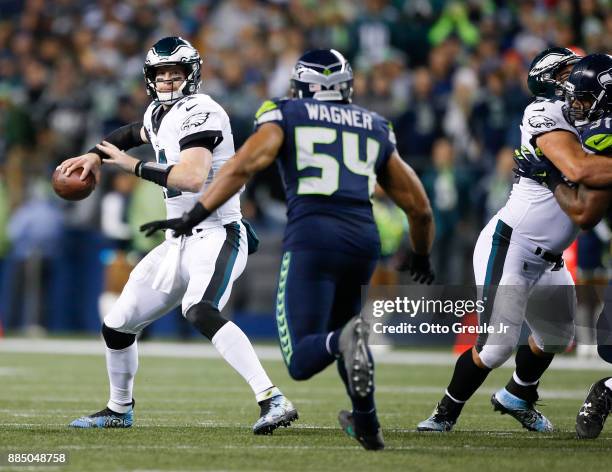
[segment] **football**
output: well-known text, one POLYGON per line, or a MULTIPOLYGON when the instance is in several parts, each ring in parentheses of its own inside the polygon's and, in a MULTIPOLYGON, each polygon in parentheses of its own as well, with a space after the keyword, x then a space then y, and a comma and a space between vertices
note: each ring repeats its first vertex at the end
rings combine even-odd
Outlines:
POLYGON ((68 176, 64 174, 58 169, 55 170, 52 177, 52 185, 55 192, 58 196, 66 200, 75 201, 84 199, 91 194, 95 187, 95 179, 92 173, 87 176, 85 180, 80 180, 80 176, 83 168, 78 168, 68 176))

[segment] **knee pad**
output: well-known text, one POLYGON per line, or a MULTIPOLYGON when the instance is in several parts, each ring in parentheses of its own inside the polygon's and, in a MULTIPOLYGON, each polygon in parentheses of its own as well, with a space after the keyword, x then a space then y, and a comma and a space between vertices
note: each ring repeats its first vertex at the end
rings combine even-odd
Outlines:
POLYGON ((513 346, 497 345, 485 345, 479 353, 479 356, 483 364, 490 369, 494 369, 502 365, 511 357, 513 350, 513 346))
POLYGON ((108 348, 115 350, 121 350, 126 348, 130 346, 135 342, 136 336, 135 334, 125 333, 120 332, 106 326, 106 324, 103 324, 102 329, 102 334, 106 344, 108 348))
POLYGON ((190 307, 185 314, 185 318, 206 337, 211 340, 218 331, 222 327, 229 321, 220 314, 218 309, 214 308, 209 302, 204 301, 196 304, 190 307))

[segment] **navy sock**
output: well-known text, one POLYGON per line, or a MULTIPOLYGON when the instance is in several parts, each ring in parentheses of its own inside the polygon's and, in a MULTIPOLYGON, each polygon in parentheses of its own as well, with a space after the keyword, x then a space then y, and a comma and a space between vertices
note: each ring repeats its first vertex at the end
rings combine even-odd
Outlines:
POLYGON ((355 396, 351 396, 348 385, 348 375, 344 365, 344 361, 341 359, 337 361, 337 366, 339 374, 345 385, 346 390, 351 400, 353 411, 353 417, 357 428, 363 431, 370 432, 376 432, 380 426, 377 417, 374 396, 374 389, 365 397, 355 396))

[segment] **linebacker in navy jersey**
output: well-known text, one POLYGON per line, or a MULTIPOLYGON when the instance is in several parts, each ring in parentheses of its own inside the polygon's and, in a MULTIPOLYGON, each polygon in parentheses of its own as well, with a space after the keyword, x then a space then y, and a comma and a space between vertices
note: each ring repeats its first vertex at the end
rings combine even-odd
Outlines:
POLYGON ((335 361, 352 403, 353 412, 341 411, 338 419, 345 432, 359 441, 367 449, 382 449, 384 444, 374 404, 374 366, 367 344, 369 328, 359 314, 362 307, 361 287, 368 285, 380 253, 380 240, 372 213, 371 198, 377 180, 387 193, 407 213, 410 223, 410 236, 414 252, 407 264, 415 281, 430 283, 433 279, 429 256, 434 232, 431 208, 423 187, 413 171, 400 157, 395 148, 395 137, 390 123, 379 115, 351 104, 353 75, 349 63, 336 50, 314 50, 303 55, 294 68, 291 83, 291 98, 265 101, 255 116, 256 131, 222 169, 196 206, 181 218, 148 223, 141 229, 149 234, 159 229, 173 229, 176 234, 185 234, 238 191, 251 176, 276 160, 281 168, 287 195, 288 221, 285 233, 277 301, 277 322, 282 353, 290 374, 296 380, 308 379, 335 361))

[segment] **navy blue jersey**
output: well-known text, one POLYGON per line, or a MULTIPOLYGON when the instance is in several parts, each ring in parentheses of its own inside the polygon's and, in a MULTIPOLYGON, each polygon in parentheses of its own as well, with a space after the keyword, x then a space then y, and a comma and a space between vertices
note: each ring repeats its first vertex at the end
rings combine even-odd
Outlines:
POLYGON ((284 241, 284 251, 319 249, 337 251, 364 256, 378 257, 380 253, 380 240, 372 212, 371 199, 376 181, 376 176, 386 164, 395 147, 395 138, 389 122, 378 115, 356 105, 333 102, 324 102, 312 99, 278 99, 265 101, 255 116, 255 127, 271 122, 280 125, 284 132, 284 142, 277 158, 286 189, 288 221, 284 241))
POLYGON ((589 124, 584 126, 579 129, 581 142, 584 148, 590 152, 611 157, 612 157, 612 117, 607 117, 595 121, 589 124))

